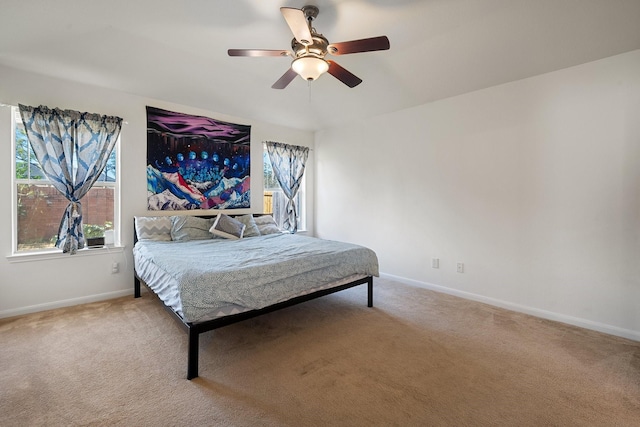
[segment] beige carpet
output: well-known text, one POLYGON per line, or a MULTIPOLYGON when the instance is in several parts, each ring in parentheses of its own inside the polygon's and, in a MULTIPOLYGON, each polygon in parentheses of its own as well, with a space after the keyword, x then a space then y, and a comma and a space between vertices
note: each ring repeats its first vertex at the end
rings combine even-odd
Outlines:
POLYGON ((362 286, 202 335, 199 379, 186 381, 186 335, 152 296, 144 292, 142 299, 127 298, 34 314, 0 321, 0 426, 63 426, 86 425, 155 426, 307 426, 311 425, 484 426, 640 426, 640 343, 535 318, 382 279, 375 279, 375 308, 366 308, 366 286, 362 286))

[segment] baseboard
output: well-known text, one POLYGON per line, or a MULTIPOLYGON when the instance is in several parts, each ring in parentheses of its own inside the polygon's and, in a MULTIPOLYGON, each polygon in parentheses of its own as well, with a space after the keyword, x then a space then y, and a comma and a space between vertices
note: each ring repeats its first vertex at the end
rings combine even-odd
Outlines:
POLYGON ((124 290, 111 292, 64 300, 18 308, 0 311, 0 318, 5 318, 17 316, 48 310, 95 302, 131 295, 133 295, 133 289, 124 290))
POLYGON ((480 295, 432 284, 389 274, 381 273, 380 277, 406 284, 471 300, 510 310, 527 314, 541 318, 568 324, 604 333, 629 339, 636 341, 640 341, 640 332, 609 325, 584 319, 513 303, 506 301, 480 295))
MULTIPOLYGON (((637 341, 640 341, 640 332, 562 314, 539 309, 514 303, 433 284, 384 273, 380 273, 380 277, 406 284, 471 300, 514 311, 523 313, 550 320, 555 321, 637 341)), ((0 311, 0 318, 6 318, 48 310, 117 298, 134 294, 132 289, 123 290, 64 300, 7 310, 0 311)))

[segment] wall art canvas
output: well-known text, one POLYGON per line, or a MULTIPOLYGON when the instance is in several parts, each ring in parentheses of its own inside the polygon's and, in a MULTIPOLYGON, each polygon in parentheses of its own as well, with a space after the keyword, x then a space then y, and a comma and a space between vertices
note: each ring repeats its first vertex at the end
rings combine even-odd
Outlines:
POLYGON ((206 117, 183 114, 147 106, 147 172, 148 210, 233 209, 250 207, 250 126, 225 122, 206 117))

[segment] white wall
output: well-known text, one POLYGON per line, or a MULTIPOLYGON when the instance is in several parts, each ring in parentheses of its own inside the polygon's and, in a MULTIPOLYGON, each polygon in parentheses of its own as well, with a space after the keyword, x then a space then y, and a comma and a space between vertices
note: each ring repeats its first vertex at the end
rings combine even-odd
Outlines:
MULTIPOLYGON (((364 244, 377 250, 382 272, 407 282, 640 340, 640 50, 592 63, 440 101, 317 133, 308 169, 308 210, 311 227, 320 236, 364 244), (440 269, 429 268, 431 257, 440 257, 440 269), (457 260, 465 263, 464 274, 454 272, 457 260)), ((133 271, 131 256, 132 216, 146 214, 146 105, 252 125, 252 151, 261 153, 261 140, 273 140, 313 146, 313 134, 103 89, 52 79, 0 66, 0 103, 43 105, 117 115, 127 120, 122 133, 122 212, 124 253, 67 256, 51 260, 14 263, 5 259, 11 252, 9 109, 0 106, 0 152, 6 163, 0 170, 0 193, 5 201, 0 214, 0 292, 0 317, 131 293, 133 271), (120 262, 120 274, 111 275, 111 262, 120 262), (68 271, 78 270, 75 279, 68 271)), ((260 211, 261 155, 252 159, 253 212, 260 211)))
MULTIPOLYGON (((262 212, 262 141, 272 140, 313 147, 312 133, 224 115, 218 112, 205 111, 185 106, 139 97, 124 93, 53 79, 0 66, 0 103, 9 104, 43 105, 120 116, 126 121, 121 134, 121 160, 122 200, 121 204, 122 242, 127 247, 122 252, 107 252, 95 250, 72 256, 66 255, 59 258, 25 262, 10 262, 6 257, 11 255, 11 171, 10 108, 0 106, 0 157, 4 163, 0 167, 0 193, 4 202, 0 211, 0 291, 0 318, 34 311, 131 294, 133 286, 132 245, 133 217, 137 215, 154 214, 146 210, 146 105, 192 114, 196 114, 252 126, 251 142, 252 158, 251 172, 252 184, 252 209, 234 210, 233 213, 262 212), (120 263, 120 274, 111 274, 112 262, 120 263)), ((313 232, 313 152, 311 152, 307 171, 309 227, 313 232)), ((222 104, 218 110, 224 111, 222 104)))
POLYGON ((321 237, 345 240, 366 245, 377 251, 383 273, 414 284, 622 336, 640 340, 640 50, 626 54, 436 102, 316 133, 316 234, 321 237), (440 269, 431 269, 431 257, 440 258, 440 269), (464 262, 465 273, 456 273, 456 262, 464 262))

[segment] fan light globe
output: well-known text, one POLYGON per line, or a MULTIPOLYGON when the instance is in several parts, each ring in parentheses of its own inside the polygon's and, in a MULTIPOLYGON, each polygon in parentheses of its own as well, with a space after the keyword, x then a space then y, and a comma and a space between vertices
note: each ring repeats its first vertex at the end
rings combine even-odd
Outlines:
POLYGON ((294 71, 307 81, 312 81, 318 78, 318 77, 329 70, 329 64, 325 60, 312 56, 298 58, 293 61, 291 66, 294 71))

